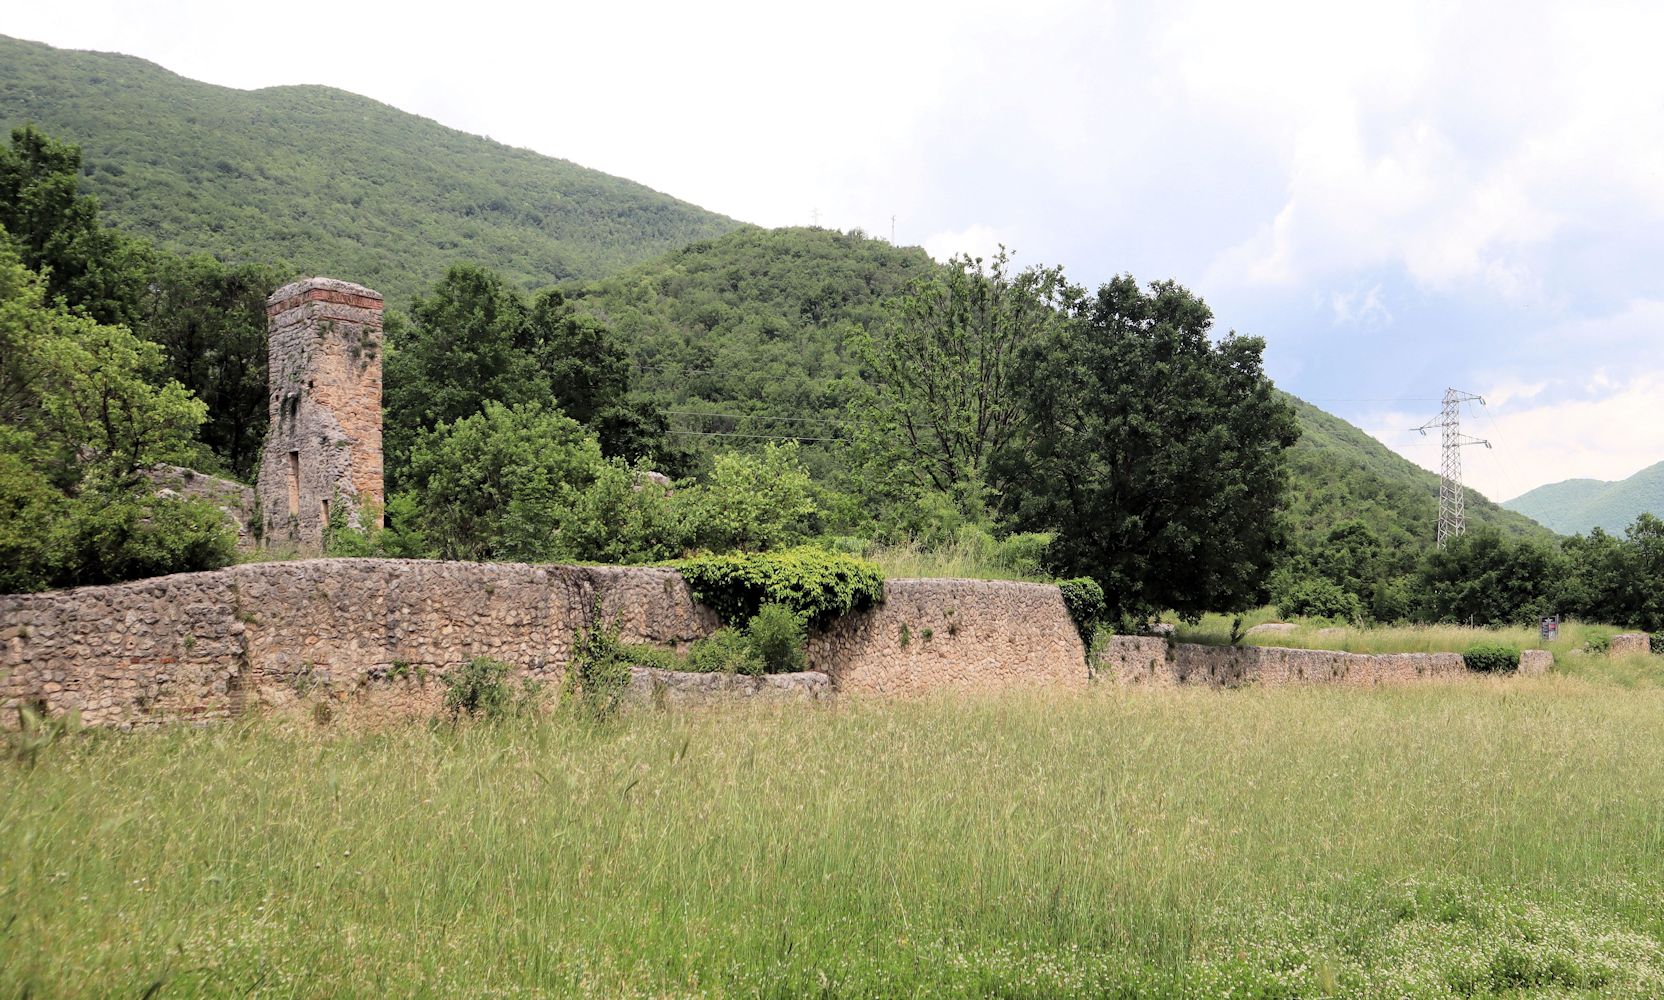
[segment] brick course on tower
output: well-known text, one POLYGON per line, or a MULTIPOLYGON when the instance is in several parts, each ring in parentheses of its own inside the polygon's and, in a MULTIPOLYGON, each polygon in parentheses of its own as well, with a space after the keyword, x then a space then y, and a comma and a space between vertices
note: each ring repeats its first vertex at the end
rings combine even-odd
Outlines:
POLYGON ((379 524, 384 499, 381 406, 383 297, 367 287, 317 276, 281 287, 268 299, 269 423, 257 488, 261 509, 262 541, 268 545, 293 545, 303 551, 322 551, 332 510, 337 509, 348 525, 360 529, 379 524))

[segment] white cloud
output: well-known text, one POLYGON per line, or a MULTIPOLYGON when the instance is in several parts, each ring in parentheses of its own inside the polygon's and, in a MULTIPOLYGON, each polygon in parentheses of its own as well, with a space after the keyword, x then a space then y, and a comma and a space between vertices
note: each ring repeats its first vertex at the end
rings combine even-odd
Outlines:
POLYGON ((1368 288, 1349 291, 1334 290, 1329 293, 1329 305, 1336 326, 1354 326, 1372 329, 1392 324, 1393 316, 1383 300, 1382 285, 1378 283, 1368 288))
POLYGON ((927 253, 937 261, 944 262, 955 255, 964 254, 985 259, 992 259, 1005 241, 993 227, 983 224, 975 224, 962 230, 935 233, 925 239, 922 244, 927 253))
MULTIPOLYGON (((1573 478, 1622 479, 1664 459, 1664 374, 1650 373, 1621 379, 1604 373, 1598 394, 1534 402, 1550 392, 1544 385, 1497 385, 1482 393, 1492 405, 1464 407, 1463 432, 1491 441, 1492 448, 1469 447, 1463 452, 1464 482, 1495 500, 1509 499, 1544 483, 1573 478)), ((1435 414, 1431 405, 1427 413, 1394 412, 1378 414, 1367 426, 1372 435, 1428 470, 1439 470, 1440 446, 1437 435, 1422 436, 1409 429, 1435 414)), ((1575 392, 1579 387, 1569 382, 1561 388, 1575 392)))

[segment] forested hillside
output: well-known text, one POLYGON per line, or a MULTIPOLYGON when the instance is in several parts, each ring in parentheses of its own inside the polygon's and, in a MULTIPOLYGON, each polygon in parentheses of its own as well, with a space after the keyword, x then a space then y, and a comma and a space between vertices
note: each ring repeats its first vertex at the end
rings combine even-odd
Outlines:
MULTIPOLYGON (((1291 500, 1292 525, 1297 540, 1316 545, 1335 524, 1352 518, 1368 523, 1388 545, 1412 548, 1426 547, 1437 536, 1439 476, 1414 464, 1350 423, 1292 396, 1303 434, 1291 453, 1291 469, 1295 485, 1291 500)), ((1467 490, 1466 517, 1470 530, 1493 530, 1506 536, 1548 539, 1553 533, 1523 515, 1507 510, 1471 489, 1467 490)))
POLYGON ((1626 479, 1614 482, 1590 479, 1575 479, 1542 486, 1505 503, 1507 507, 1562 533, 1584 533, 1598 527, 1612 534, 1620 533, 1642 513, 1664 516, 1664 461, 1645 469, 1626 479))
POLYGON ((875 327, 883 321, 884 303, 936 266, 919 248, 897 248, 882 240, 822 229, 790 228, 773 230, 747 229, 698 243, 573 292, 581 307, 608 324, 632 348, 642 383, 672 403, 673 427, 688 441, 754 442, 777 436, 800 436, 810 452, 824 454, 835 439, 844 439, 857 366, 849 337, 858 326, 875 327))
POLYGON ((594 279, 692 242, 735 229, 741 224, 623 179, 458 131, 357 95, 318 86, 278 87, 249 92, 194 82, 133 56, 65 50, 0 36, 0 124, 8 129, 28 122, 83 147, 83 191, 99 197, 107 221, 179 253, 208 252, 226 262, 280 264, 290 273, 326 273, 374 286, 399 308, 457 261, 479 262, 532 289, 571 279, 594 279))

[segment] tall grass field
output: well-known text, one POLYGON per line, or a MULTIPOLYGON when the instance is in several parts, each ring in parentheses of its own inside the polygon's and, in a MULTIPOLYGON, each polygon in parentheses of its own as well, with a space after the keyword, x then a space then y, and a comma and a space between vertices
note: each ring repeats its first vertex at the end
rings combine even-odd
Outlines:
POLYGON ((634 715, 603 724, 562 717, 460 726, 416 724, 373 732, 285 719, 75 737, 0 767, 0 996, 183 997, 187 996, 1472 997, 1664 996, 1664 692, 1554 676, 1366 690, 1094 690, 1090 692, 634 715))

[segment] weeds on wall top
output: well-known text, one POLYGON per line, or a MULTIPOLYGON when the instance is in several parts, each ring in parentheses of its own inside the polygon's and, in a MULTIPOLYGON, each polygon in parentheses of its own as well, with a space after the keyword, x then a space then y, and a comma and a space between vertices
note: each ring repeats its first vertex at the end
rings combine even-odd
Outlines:
POLYGON ((1092 578, 1080 577, 1058 582, 1058 587, 1069 614, 1083 642, 1090 645, 1095 633, 1106 623, 1107 609, 1105 595, 1101 586, 1092 578))
POLYGON ((883 575, 877 565, 862 558, 807 546, 778 551, 698 556, 673 563, 700 602, 714 608, 726 623, 740 623, 755 617, 765 604, 779 604, 800 616, 808 627, 823 626, 841 615, 880 603, 883 598, 883 575))

